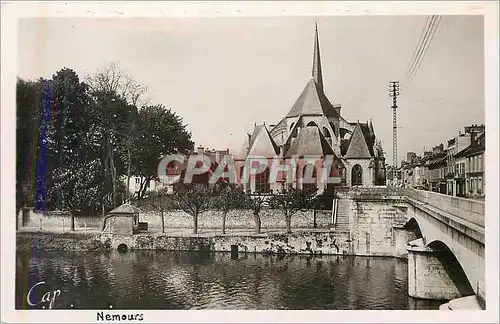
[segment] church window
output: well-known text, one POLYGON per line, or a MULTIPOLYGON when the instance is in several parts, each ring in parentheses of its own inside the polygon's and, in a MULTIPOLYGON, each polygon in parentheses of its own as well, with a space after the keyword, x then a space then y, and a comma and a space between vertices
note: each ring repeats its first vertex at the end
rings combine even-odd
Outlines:
POLYGON ((317 126, 317 125, 314 121, 310 121, 306 126, 317 126))
POLYGON ((352 181, 352 186, 356 186, 364 184, 363 183, 363 172, 362 167, 358 164, 356 164, 352 169, 352 176, 351 183, 352 181))
POLYGON ((269 173, 269 168, 266 168, 266 170, 262 172, 255 175, 255 192, 258 193, 266 193, 270 192, 269 173))
POLYGON ((337 136, 337 132, 335 127, 333 123, 331 121, 329 124, 331 129, 333 132, 333 136, 337 136))
POLYGON ((323 127, 324 136, 327 138, 330 138, 331 136, 330 132, 327 127, 323 127))
POLYGON ((316 168, 313 164, 307 164, 303 167, 302 178, 302 189, 305 190, 309 191, 309 190, 313 191, 317 190, 316 179, 317 175, 316 168))
POLYGON ((290 126, 290 130, 292 130, 292 129, 295 124, 293 121, 292 124, 290 126))
POLYGON ((240 183, 245 183, 244 172, 245 170, 243 165, 240 169, 240 183))
POLYGON ((349 139, 351 135, 351 132, 348 130, 344 128, 341 128, 340 131, 340 137, 343 139, 349 139))

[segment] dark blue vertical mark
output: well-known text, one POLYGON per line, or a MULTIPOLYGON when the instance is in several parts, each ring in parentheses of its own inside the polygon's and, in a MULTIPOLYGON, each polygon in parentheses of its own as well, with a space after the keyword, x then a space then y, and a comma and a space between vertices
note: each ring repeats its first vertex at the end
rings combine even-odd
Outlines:
POLYGON ((36 163, 36 177, 35 200, 35 204, 34 208, 36 212, 41 212, 45 210, 46 193, 45 192, 45 182, 47 158, 48 152, 49 132, 49 128, 51 120, 51 114, 50 112, 53 93, 49 83, 44 80, 43 88, 43 92, 41 100, 40 110, 38 147, 38 151, 36 163))

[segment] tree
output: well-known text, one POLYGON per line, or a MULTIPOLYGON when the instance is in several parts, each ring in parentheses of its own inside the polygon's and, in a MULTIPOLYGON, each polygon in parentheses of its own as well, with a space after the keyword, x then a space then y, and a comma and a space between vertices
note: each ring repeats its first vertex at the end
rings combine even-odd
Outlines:
POLYGON ((214 195, 214 190, 206 187, 202 185, 187 185, 187 184, 178 187, 171 196, 171 197, 176 203, 179 208, 193 217, 193 234, 198 234, 198 218, 200 214, 206 211, 210 208, 212 199, 214 195))
POLYGON ((256 227, 256 233, 259 234, 261 233, 261 222, 260 213, 265 203, 265 196, 259 195, 250 195, 250 194, 246 196, 246 205, 248 209, 252 210, 256 227))
MULTIPOLYGON (((71 169, 76 160, 81 160, 88 157, 88 146, 85 142, 85 135, 88 131, 85 119, 88 115, 89 97, 87 92, 88 88, 86 84, 80 81, 78 76, 74 70, 64 68, 55 74, 49 82, 52 90, 51 111, 51 121, 49 125, 48 138, 48 152, 50 160, 50 174, 56 173, 61 174, 71 169)), ((61 186, 58 191, 54 192, 55 197, 48 197, 54 203, 54 207, 59 208, 63 206, 61 186)))
POLYGON ((136 115, 136 107, 127 103, 125 99, 113 92, 94 92, 92 95, 92 117, 93 139, 99 151, 99 155, 102 162, 104 178, 103 183, 106 192, 112 192, 112 206, 116 208, 117 202, 118 183, 120 176, 125 175, 126 171, 127 140, 130 133, 130 126, 136 115))
POLYGON ((90 87, 91 91, 95 93, 99 92, 114 93, 123 98, 129 103, 135 106, 139 106, 146 105, 149 100, 145 98, 147 90, 147 86, 137 83, 132 77, 119 67, 117 63, 113 62, 101 70, 100 68, 96 73, 86 77, 86 82, 90 87))
POLYGON ((299 211, 304 210, 308 210, 314 207, 316 199, 316 191, 309 191, 292 188, 288 189, 279 190, 277 194, 273 195, 270 200, 270 205, 272 208, 281 209, 285 217, 287 233, 291 233, 291 219, 294 214, 299 211))
POLYGON ((149 203, 152 208, 156 211, 160 213, 162 224, 162 233, 165 233, 165 228, 164 213, 173 208, 173 201, 167 192, 167 189, 162 189, 162 190, 151 192, 148 196, 149 203))
POLYGON ((226 235, 226 224, 227 214, 231 211, 245 206, 245 200, 246 196, 242 186, 226 185, 221 184, 217 190, 216 195, 213 199, 213 207, 221 212, 222 212, 222 233, 226 235))
POLYGON ((17 112, 16 129, 16 228, 18 228, 18 215, 22 206, 30 205, 34 203, 34 182, 30 180, 34 178, 35 171, 37 146, 38 122, 42 92, 42 82, 37 82, 25 81, 18 78, 16 88, 16 108, 17 112))
MULTIPOLYGON (((50 88, 50 121, 47 126, 46 132, 40 132, 43 143, 43 148, 47 150, 48 159, 47 168, 51 178, 45 180, 48 189, 46 199, 49 207, 69 210, 71 217, 71 228, 74 232, 75 213, 84 209, 92 208, 98 203, 103 192, 101 184, 102 176, 100 171, 101 164, 93 146, 92 135, 90 101, 88 94, 88 86, 79 80, 78 75, 71 69, 65 68, 55 73, 51 80, 44 83, 50 88)), ((45 127, 40 121, 40 128, 45 127)))
POLYGON ((112 129, 102 128, 108 131, 104 132, 102 149, 105 162, 105 173, 111 178, 113 195, 113 206, 116 206, 116 197, 117 191, 116 184, 120 175, 125 174, 125 170, 122 171, 117 163, 125 161, 122 165, 126 165, 127 187, 126 194, 128 199, 128 191, 132 167, 133 149, 137 134, 137 107, 145 104, 149 101, 144 97, 147 91, 147 87, 136 82, 125 71, 121 70, 116 63, 111 63, 106 68, 86 77, 91 93, 96 100, 96 105, 101 111, 100 115, 102 124, 111 124, 117 127, 112 129), (120 105, 124 109, 112 109, 120 105), (114 158, 119 157, 119 162, 114 158))
POLYGON ((191 134, 187 132, 186 127, 179 116, 170 110, 161 105, 155 105, 142 107, 138 114, 137 137, 137 141, 133 150, 132 163, 132 169, 136 176, 140 176, 141 180, 139 192, 139 199, 143 198, 147 188, 147 184, 154 179, 158 179, 157 170, 159 162, 164 155, 181 153, 186 154, 193 149, 194 144, 191 140, 191 134))
POLYGON ((101 178, 99 175, 100 168, 98 160, 90 161, 86 159, 75 160, 69 169, 63 169, 59 168, 55 170, 53 186, 49 190, 49 195, 60 192, 62 204, 61 208, 69 210, 71 219, 71 231, 75 231, 75 213, 90 208, 100 203, 102 193, 101 178))

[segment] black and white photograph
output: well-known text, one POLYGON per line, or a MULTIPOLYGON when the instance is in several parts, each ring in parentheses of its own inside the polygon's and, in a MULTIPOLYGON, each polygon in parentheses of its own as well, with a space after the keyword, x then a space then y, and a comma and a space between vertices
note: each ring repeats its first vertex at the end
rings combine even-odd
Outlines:
POLYGON ((253 322, 418 321, 424 319, 445 322, 460 320, 498 322, 498 2, 398 2, 249 2, 178 3, 156 2, 105 3, 35 2, 27 3, 2 2, 2 96, 2 322, 253 322))

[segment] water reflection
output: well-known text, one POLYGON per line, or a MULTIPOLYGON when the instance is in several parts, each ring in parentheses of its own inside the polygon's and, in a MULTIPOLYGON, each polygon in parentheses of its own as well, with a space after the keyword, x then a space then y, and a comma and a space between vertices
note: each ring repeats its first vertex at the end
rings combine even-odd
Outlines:
POLYGON ((61 294, 55 303, 55 308, 102 309, 111 306, 115 309, 340 309, 437 309, 442 302, 425 302, 407 298, 407 262, 401 259, 333 256, 312 257, 300 256, 269 256, 254 254, 241 254, 236 258, 229 253, 194 253, 150 251, 137 251, 121 254, 116 252, 102 253, 82 253, 40 252, 36 255, 27 253, 17 253, 16 308, 27 309, 26 296, 28 289, 38 282, 44 280, 48 289, 61 289, 61 294))

